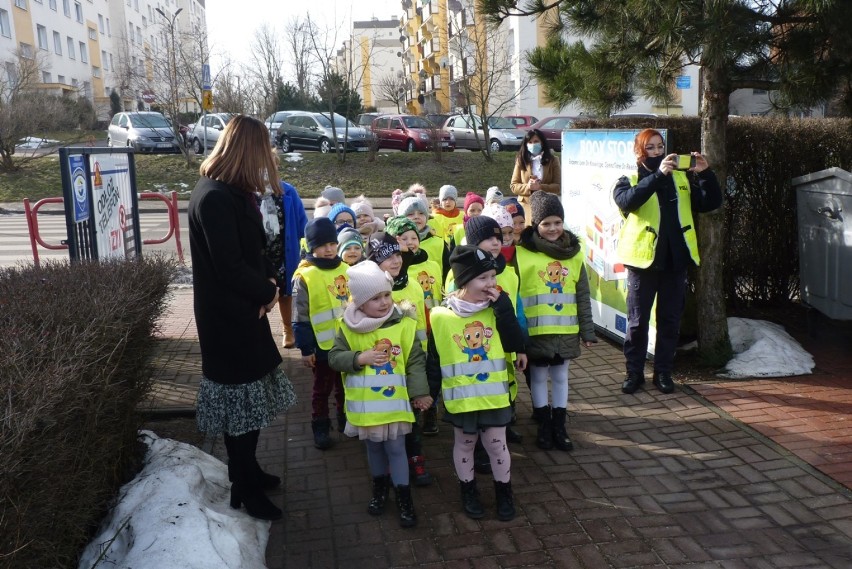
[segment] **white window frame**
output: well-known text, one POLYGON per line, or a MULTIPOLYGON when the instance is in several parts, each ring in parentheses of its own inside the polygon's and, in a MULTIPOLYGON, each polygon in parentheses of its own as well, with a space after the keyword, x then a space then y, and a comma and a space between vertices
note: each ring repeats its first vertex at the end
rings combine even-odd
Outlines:
POLYGON ((38 24, 36 26, 38 46, 39 50, 48 51, 48 41, 47 30, 45 26, 38 24))
POLYGON ((63 0, 63 12, 66 17, 71 18, 71 15, 70 0, 63 0))
POLYGON ((88 58, 86 44, 83 42, 79 42, 80 57, 80 61, 83 63, 88 63, 88 58))
POLYGON ((68 57, 72 60, 76 60, 75 47, 75 43, 74 39, 70 36, 66 36, 66 43, 68 50, 68 57))
POLYGON ((57 0, 49 0, 49 6, 51 10, 56 11, 57 11, 57 0))
POLYGON ((5 36, 3 37, 11 38, 11 27, 9 15, 8 11, 4 9, 0 9, 0 35, 5 36))
POLYGON ((15 0, 15 6, 20 9, 24 10, 28 9, 26 0, 15 0))
POLYGON ((57 31, 53 30, 53 34, 54 52, 58 55, 62 56, 62 41, 61 34, 57 31))
POLYGON ((83 18, 83 10, 81 2, 75 0, 74 4, 76 21, 79 23, 83 23, 84 19, 83 18))

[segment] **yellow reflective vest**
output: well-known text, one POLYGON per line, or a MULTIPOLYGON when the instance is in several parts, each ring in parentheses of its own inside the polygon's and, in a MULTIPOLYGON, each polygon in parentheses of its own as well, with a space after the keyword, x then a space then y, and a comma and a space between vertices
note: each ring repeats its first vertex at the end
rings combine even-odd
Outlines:
POLYGON ((434 228, 436 235, 442 238, 445 243, 449 244, 454 236, 456 228, 464 225, 464 213, 459 209, 457 214, 451 217, 441 214, 435 215, 430 221, 430 225, 434 228))
POLYGON ((486 309, 468 317, 460 317, 447 307, 437 307, 431 311, 432 333, 440 362, 442 381, 442 395, 447 411, 457 413, 503 408, 509 405, 509 391, 506 360, 496 327, 496 318, 492 309, 486 309))
POLYGON ((579 334, 576 298, 576 284, 581 274, 584 258, 582 250, 569 260, 557 260, 541 252, 534 252, 519 246, 516 251, 520 283, 519 292, 527 322, 529 336, 548 334, 579 334))
POLYGON ((415 306, 417 315, 416 332, 416 338, 420 341, 425 352, 427 337, 427 330, 425 308, 424 297, 422 289, 417 282, 409 278, 408 283, 404 289, 392 291, 392 298, 394 302, 398 304, 404 300, 407 300, 415 306))
POLYGON ((443 298, 442 287, 442 270, 440 264, 435 262, 430 258, 429 260, 409 266, 408 271, 409 281, 413 281, 419 285, 423 293, 423 299, 426 311, 429 311, 436 306, 439 306, 443 298))
MULTIPOLYGON (((620 263, 637 268, 649 268, 654 260, 660 225, 660 207, 656 192, 636 210, 627 214, 625 221, 620 230, 616 253, 620 263)), ((692 215, 690 186, 686 173, 675 169, 671 174, 676 187, 677 207, 679 222, 690 255, 696 266, 700 264, 695 224, 692 215)), ((639 175, 633 174, 630 178, 631 185, 636 186, 639 175)))
POLYGON ((395 422, 414 422, 414 417, 408 394, 406 378, 406 365, 408 356, 415 339, 416 322, 412 318, 404 317, 392 326, 377 329, 368 333, 355 333, 345 325, 341 325, 341 330, 352 351, 362 352, 367 350, 386 351, 389 357, 388 362, 381 366, 365 366, 359 373, 343 373, 346 415, 347 419, 354 426, 364 427, 388 424, 395 422))
POLYGON ((420 241, 420 248, 428 254, 428 260, 436 263, 442 272, 441 281, 443 280, 443 255, 446 248, 446 244, 441 237, 434 234, 420 241))
POLYGON ((331 349, 339 325, 339 321, 349 297, 348 279, 346 271, 348 265, 342 262, 336 269, 322 269, 313 265, 297 269, 293 276, 300 276, 305 284, 309 300, 309 317, 319 348, 327 351, 331 349))

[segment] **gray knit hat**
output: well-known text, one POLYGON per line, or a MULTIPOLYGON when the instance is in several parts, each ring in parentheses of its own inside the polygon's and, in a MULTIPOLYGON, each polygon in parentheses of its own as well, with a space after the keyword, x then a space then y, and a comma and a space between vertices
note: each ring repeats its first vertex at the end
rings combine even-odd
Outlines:
POLYGON ((456 187, 451 185, 443 185, 439 190, 439 200, 449 199, 458 200, 458 191, 456 187))
POLYGON ((415 196, 405 198, 401 201, 398 207, 398 215, 405 216, 409 215, 411 213, 419 211, 428 217, 429 213, 429 209, 427 203, 422 198, 415 196))
POLYGON ((321 193, 321 196, 329 200, 330 202, 335 203, 345 202, 345 194, 343 190, 337 187, 327 185, 321 193))

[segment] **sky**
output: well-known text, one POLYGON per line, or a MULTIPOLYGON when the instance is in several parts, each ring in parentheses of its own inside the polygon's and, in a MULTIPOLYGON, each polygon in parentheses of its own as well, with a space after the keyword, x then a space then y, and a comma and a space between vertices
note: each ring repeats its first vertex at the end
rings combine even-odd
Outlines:
MULTIPOLYGON (((206 15, 211 56, 211 72, 216 75, 217 54, 227 54, 234 62, 248 62, 250 57, 250 46, 256 30, 265 22, 282 33, 287 23, 295 17, 304 19, 308 13, 320 24, 329 29, 342 27, 340 37, 350 28, 349 21, 369 20, 374 16, 383 21, 395 15, 398 19, 402 14, 401 0, 313 0, 306 2, 291 0, 272 2, 265 0, 206 0, 206 15), (305 9, 307 3, 310 7, 305 9)), ((336 44, 335 49, 342 47, 336 44)))
MULTIPOLYGON (((251 518, 244 510, 233 510, 228 506, 229 488, 227 465, 193 446, 169 439, 161 439, 149 431, 140 431, 140 439, 149 449, 141 472, 122 489, 116 504, 103 521, 96 535, 83 552, 78 569, 90 569, 98 559, 101 567, 131 567, 135 569, 266 569, 265 556, 271 523, 251 518)), ((728 318, 729 332, 735 356, 721 377, 772 377, 811 374, 814 366, 813 357, 780 326, 766 321, 728 318)), ((369 477, 364 471, 365 484, 369 477)))

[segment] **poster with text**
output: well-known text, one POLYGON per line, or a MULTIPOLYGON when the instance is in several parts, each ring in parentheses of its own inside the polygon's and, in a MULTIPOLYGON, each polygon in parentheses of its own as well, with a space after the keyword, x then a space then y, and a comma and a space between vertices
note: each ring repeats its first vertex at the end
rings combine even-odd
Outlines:
MULTIPOLYGON (((562 132, 561 170, 562 174, 562 198, 565 209, 565 225, 582 240, 590 287, 591 301, 595 324, 604 329, 607 334, 623 340, 627 327, 626 284, 627 272, 615 254, 623 218, 612 197, 613 189, 619 177, 636 173, 636 160, 633 149, 634 139, 639 130, 591 130, 569 129, 562 132)), ((655 332, 653 316, 649 333, 649 352, 653 353, 655 332)))
POLYGON ((136 238, 133 221, 133 204, 129 165, 129 154, 93 154, 89 156, 97 251, 99 259, 125 259, 135 256, 135 244, 136 238))

